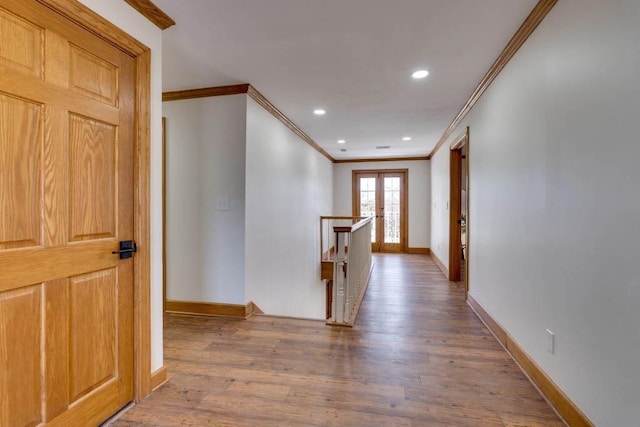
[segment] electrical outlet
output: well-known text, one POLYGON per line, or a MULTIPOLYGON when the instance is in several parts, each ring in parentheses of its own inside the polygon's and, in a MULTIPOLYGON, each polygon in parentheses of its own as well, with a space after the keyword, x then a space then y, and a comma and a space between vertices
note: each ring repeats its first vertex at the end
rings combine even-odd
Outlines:
POLYGON ((554 353, 555 341, 555 337, 554 333, 550 330, 546 328, 547 338, 547 350, 548 352, 553 354, 554 353))

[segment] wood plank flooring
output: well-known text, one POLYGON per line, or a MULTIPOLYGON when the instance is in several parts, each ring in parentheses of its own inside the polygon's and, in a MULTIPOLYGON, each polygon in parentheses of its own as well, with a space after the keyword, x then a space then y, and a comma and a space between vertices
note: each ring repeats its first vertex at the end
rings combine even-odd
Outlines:
POLYGON ((375 268, 354 329, 328 327, 324 322, 257 316, 244 320, 168 315, 165 326, 165 362, 169 370, 169 381, 144 401, 113 422, 114 426, 490 426, 522 427, 527 426, 560 426, 564 425, 482 323, 465 303, 462 290, 448 282, 431 259, 423 255, 386 254, 374 256, 375 268))

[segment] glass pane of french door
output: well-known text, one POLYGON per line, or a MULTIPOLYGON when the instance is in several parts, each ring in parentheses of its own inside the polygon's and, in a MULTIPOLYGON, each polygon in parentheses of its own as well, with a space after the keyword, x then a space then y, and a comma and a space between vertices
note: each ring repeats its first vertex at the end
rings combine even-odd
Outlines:
POLYGON ((406 249, 406 226, 404 222, 406 218, 406 171, 383 170, 377 171, 354 171, 353 178, 353 209, 355 215, 373 217, 371 239, 373 252, 400 252, 406 249))
MULTIPOLYGON (((371 216, 376 216, 376 196, 377 178, 373 177, 360 177, 360 181, 359 185, 360 191, 360 216, 370 217, 371 216)), ((376 243, 376 221, 373 220, 371 230, 371 239, 372 243, 376 243)))
POLYGON ((396 176, 390 177, 385 176, 383 185, 384 191, 384 243, 398 244, 401 242, 400 237, 401 223, 400 204, 400 177, 396 176))

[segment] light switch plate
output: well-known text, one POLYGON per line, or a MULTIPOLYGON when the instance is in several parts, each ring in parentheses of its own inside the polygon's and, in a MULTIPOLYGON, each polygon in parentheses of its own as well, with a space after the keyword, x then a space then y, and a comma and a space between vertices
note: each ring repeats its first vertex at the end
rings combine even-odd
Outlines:
POLYGON ((219 211, 229 211, 230 207, 229 197, 217 197, 216 200, 216 210, 219 211))
POLYGON ((555 349, 555 336, 553 332, 551 330, 547 329, 546 331, 547 335, 547 350, 548 352, 553 354, 555 349))

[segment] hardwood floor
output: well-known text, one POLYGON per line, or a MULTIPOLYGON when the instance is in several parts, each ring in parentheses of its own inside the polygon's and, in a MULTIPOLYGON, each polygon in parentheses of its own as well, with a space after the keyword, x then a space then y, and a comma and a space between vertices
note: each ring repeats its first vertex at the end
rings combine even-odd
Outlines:
POLYGON ((169 381, 144 401, 121 416, 113 426, 408 426, 560 426, 564 425, 464 301, 463 293, 456 285, 448 282, 431 259, 423 255, 376 255, 373 275, 354 328, 331 328, 322 322, 258 316, 245 320, 168 315, 165 326, 165 362, 169 370, 169 381))

